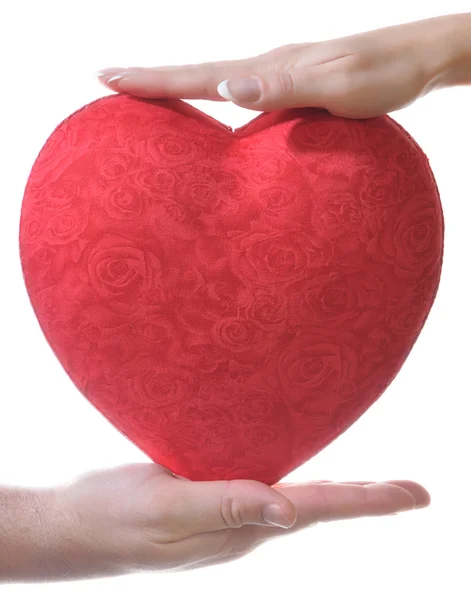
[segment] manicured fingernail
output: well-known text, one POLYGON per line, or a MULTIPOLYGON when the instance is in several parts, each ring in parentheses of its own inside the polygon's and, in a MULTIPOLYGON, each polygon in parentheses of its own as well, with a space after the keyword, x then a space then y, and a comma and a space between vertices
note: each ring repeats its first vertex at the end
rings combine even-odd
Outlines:
POLYGON ((108 83, 119 80, 128 76, 130 76, 134 73, 128 72, 123 72, 115 75, 108 79, 108 83))
POLYGON ((288 519, 284 512, 279 505, 275 504, 270 504, 262 507, 262 518, 269 524, 279 526, 286 529, 292 526, 292 523, 288 519))
POLYGON ((222 81, 217 88, 219 95, 228 100, 239 102, 252 102, 258 100, 262 94, 261 82, 258 77, 236 77, 231 79, 222 81))
POLYGON ((94 73, 93 74, 94 77, 102 77, 116 74, 125 71, 125 69, 117 67, 115 68, 108 68, 102 69, 94 73))

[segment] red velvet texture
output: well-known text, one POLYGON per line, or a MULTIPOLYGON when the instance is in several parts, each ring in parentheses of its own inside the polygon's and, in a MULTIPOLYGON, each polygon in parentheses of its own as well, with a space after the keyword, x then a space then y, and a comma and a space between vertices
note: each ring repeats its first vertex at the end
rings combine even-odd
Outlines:
POLYGON ((436 296, 442 265, 444 225, 439 193, 426 156, 407 132, 388 115, 364 120, 338 118, 321 109, 305 108, 264 113, 235 131, 180 100, 148 100, 117 94, 90 103, 62 122, 48 139, 33 167, 25 189, 20 224, 20 255, 27 292, 45 338, 77 388, 107 420, 154 461, 191 480, 254 479, 272 485, 319 452, 356 421, 378 399, 398 373, 420 333, 436 296))

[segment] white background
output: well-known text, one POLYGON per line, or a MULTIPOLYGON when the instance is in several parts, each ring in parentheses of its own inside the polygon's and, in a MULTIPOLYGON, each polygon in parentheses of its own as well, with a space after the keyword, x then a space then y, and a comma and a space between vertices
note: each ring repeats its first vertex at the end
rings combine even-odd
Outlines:
MULTIPOLYGON (((274 540, 238 562, 181 574, 159 573, 79 582, 2 585, 1 600, 98 597, 133 598, 280 599, 288 596, 329 599, 470 598, 470 475, 471 442, 469 432, 471 333, 469 292, 471 195, 470 177, 471 87, 458 87, 433 93, 391 116, 410 132, 428 156, 440 190, 446 219, 445 255, 441 287, 424 330, 401 372, 377 403, 343 436, 284 480, 291 482, 311 479, 348 480, 415 479, 427 487, 432 494, 432 507, 413 513, 321 525, 285 539, 274 540)), ((0 8, 1 45, 0 94, 1 209, 0 350, 0 483, 39 486, 54 485, 88 470, 150 460, 116 431, 78 392, 50 350, 37 324, 25 290, 19 260, 18 233, 21 202, 29 171, 47 137, 66 116, 109 92, 91 76, 97 69, 114 66, 154 66, 250 57, 283 44, 325 40, 439 15, 471 11, 471 2, 447 0, 377 2, 363 0, 303 1, 275 2, 271 0, 220 2, 179 0, 175 2, 83 0, 79 2, 16 0, 0 8)), ((189 102, 235 128, 259 114, 227 103, 189 102)))

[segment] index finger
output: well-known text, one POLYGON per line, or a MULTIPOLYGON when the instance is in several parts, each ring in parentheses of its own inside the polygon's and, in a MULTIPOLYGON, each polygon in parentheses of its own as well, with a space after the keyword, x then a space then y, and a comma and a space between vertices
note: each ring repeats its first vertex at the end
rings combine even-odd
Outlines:
POLYGON ((261 63, 259 57, 249 58, 248 59, 173 66, 167 66, 151 68, 132 68, 133 74, 132 80, 126 80, 126 73, 132 69, 105 69, 99 79, 106 87, 115 91, 123 91, 137 97, 150 98, 204 99, 216 101, 227 101, 217 93, 217 86, 221 81, 234 77, 255 75, 260 69, 261 63), (120 78, 108 83, 109 78, 119 74, 124 75, 120 78))
POLYGON ((319 523, 364 517, 383 516, 428 505, 430 501, 430 497, 426 489, 414 481, 398 481, 381 483, 371 482, 345 483, 302 484, 275 489, 291 500, 296 507, 297 513, 297 519, 294 525, 285 531, 274 527, 262 528, 248 524, 232 535, 246 535, 257 542, 298 531, 319 523))
POLYGON ((426 505, 430 499, 427 491, 417 483, 409 481, 397 481, 393 483, 333 483, 283 484, 273 487, 292 501, 297 511, 297 520, 291 528, 283 529, 276 527, 261 527, 257 525, 245 525, 238 529, 227 529, 190 536, 180 542, 180 548, 184 548, 186 555, 193 557, 194 562, 201 561, 202 548, 206 549, 204 563, 216 561, 221 558, 223 563, 231 557, 234 550, 244 555, 265 541, 290 534, 321 522, 334 521, 361 517, 386 515, 415 508, 418 504, 426 505), (228 548, 234 549, 228 554, 228 548))

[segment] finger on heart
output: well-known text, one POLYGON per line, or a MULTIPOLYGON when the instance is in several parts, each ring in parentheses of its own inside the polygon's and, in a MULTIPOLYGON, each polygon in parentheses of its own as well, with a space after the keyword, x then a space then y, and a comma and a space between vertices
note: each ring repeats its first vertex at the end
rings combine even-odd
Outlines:
POLYGON ((214 63, 207 63, 139 69, 126 69, 123 73, 123 77, 110 83, 105 80, 101 82, 114 89, 118 89, 135 96, 149 98, 203 99, 225 101, 220 95, 217 90, 219 83, 224 80, 240 76, 256 75, 260 68, 257 61, 250 59, 214 63))

